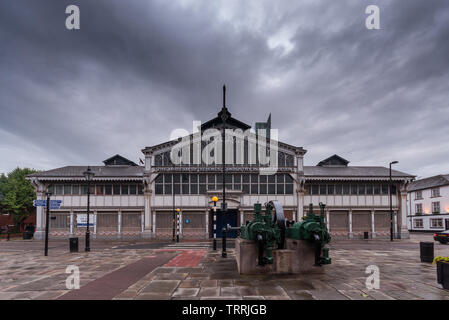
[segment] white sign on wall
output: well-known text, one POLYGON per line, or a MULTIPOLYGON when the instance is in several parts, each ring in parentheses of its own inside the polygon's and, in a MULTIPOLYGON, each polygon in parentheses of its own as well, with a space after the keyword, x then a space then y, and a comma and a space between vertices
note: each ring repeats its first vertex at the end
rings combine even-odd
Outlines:
MULTIPOLYGON (((87 214, 77 214, 76 217, 77 227, 86 227, 87 225, 87 214)), ((89 216, 89 227, 94 227, 95 221, 95 215, 91 213, 89 216)))

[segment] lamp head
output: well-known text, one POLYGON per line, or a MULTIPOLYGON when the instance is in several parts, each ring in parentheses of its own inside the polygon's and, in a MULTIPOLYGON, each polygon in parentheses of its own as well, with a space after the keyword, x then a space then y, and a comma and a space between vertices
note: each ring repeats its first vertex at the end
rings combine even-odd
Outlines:
POLYGON ((179 213, 181 210, 182 209, 177 208, 176 211, 177 212, 179 213))
POLYGON ((85 178, 87 181, 91 181, 93 178, 94 174, 95 173, 91 170, 90 165, 85 172, 83 174, 85 178))
POLYGON ((212 199, 213 202, 217 202, 219 200, 217 196, 213 196, 212 199))

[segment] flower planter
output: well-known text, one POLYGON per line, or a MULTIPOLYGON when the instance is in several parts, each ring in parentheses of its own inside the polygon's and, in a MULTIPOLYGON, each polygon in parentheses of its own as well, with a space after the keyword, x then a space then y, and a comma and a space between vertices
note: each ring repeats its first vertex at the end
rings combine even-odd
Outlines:
POLYGON ((449 290, 449 263, 447 262, 438 261, 437 264, 437 282, 442 285, 443 288, 449 290))

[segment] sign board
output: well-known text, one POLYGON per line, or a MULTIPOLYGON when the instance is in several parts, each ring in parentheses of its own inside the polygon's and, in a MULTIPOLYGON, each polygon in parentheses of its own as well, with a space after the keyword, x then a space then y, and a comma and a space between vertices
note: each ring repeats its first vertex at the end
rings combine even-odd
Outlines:
MULTIPOLYGON (((53 210, 60 209, 61 203, 62 205, 62 200, 50 200, 50 209, 53 210)), ((39 206, 46 207, 47 203, 47 200, 33 200, 33 206, 37 207, 39 206)))
MULTIPOLYGON (((87 227, 87 214, 77 214, 76 217, 77 227, 87 227)), ((95 215, 91 213, 89 216, 89 227, 94 227, 95 221, 95 215)))

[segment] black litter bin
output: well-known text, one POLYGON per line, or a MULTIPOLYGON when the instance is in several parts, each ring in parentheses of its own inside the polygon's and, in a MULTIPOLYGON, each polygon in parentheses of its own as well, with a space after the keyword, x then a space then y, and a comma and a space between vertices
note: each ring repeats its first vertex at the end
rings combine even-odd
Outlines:
POLYGON ((78 238, 71 238, 69 239, 70 243, 70 252, 78 252, 78 238))
POLYGON ((369 232, 364 232, 364 239, 369 239, 369 232))
POLYGON ((421 262, 433 262, 434 256, 434 243, 432 242, 420 242, 420 254, 421 262))

